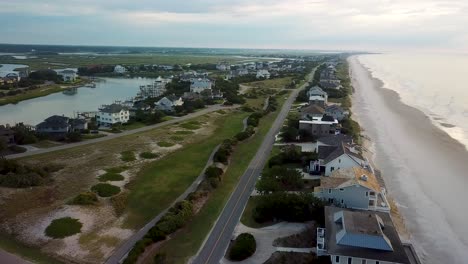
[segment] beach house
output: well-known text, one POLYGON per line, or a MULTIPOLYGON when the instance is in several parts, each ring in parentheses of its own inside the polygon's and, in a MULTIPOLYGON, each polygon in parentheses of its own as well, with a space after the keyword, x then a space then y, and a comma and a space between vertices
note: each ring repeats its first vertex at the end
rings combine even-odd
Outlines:
POLYGON ((268 79, 270 78, 270 73, 269 71, 264 69, 261 69, 257 71, 256 76, 257 79, 261 78, 268 79))
POLYGON ((339 146, 318 146, 318 160, 311 160, 309 166, 310 173, 315 174, 322 174, 328 177, 334 170, 344 169, 353 167, 358 166, 365 168, 370 168, 369 164, 365 157, 363 157, 357 145, 350 143, 346 143, 342 142, 339 146))
POLYGON ((325 112, 325 110, 321 107, 318 105, 310 105, 303 107, 300 111, 301 116, 301 120, 307 120, 320 119, 324 116, 325 112))
POLYGON ((168 112, 172 112, 174 111, 176 106, 180 106, 184 104, 182 97, 178 97, 174 95, 171 95, 164 97, 155 103, 155 108, 162 111, 168 112))
POLYGON ((385 189, 381 187, 375 175, 371 172, 361 167, 350 167, 352 168, 341 169, 333 171, 329 177, 322 177, 320 181, 320 186, 314 188, 314 194, 316 197, 328 202, 330 204, 341 207, 365 210, 373 210, 386 212, 390 212, 390 207, 386 197, 386 193, 385 189))
POLYGON ((392 221, 389 214, 381 212, 351 210, 337 207, 325 206, 325 228, 317 228, 317 256, 330 256, 331 264, 410 264, 405 248, 401 241, 392 221))
POLYGON ((343 143, 352 143, 353 141, 352 137, 345 134, 337 134, 322 136, 318 138, 315 144, 315 152, 319 153, 318 152, 318 147, 321 146, 339 146, 343 143))
POLYGON ((299 123, 299 130, 304 132, 310 135, 317 136, 323 136, 328 135, 335 134, 339 133, 339 124, 337 120, 332 117, 324 115, 324 116, 316 118, 312 118, 312 120, 300 120, 299 123))
POLYGON ((122 74, 126 72, 127 70, 126 68, 120 65, 116 65, 114 68, 114 73, 122 74))
POLYGON ((72 69, 65 69, 61 70, 56 70, 57 74, 57 75, 61 76, 61 77, 64 82, 71 82, 75 81, 78 75, 77 76, 77 71, 76 71, 72 69))
POLYGON ((113 125, 118 123, 122 124, 128 122, 130 117, 129 110, 128 108, 122 105, 113 103, 115 104, 107 105, 103 105, 103 106, 99 108, 99 112, 96 116, 96 120, 98 124, 98 125, 103 126, 109 127, 113 125))
POLYGON ((313 104, 318 105, 324 108, 327 105, 328 101, 328 94, 319 87, 318 86, 314 86, 307 91, 307 95, 309 99, 309 104, 313 104))
POLYGON ((206 78, 197 78, 195 79, 191 79, 190 90, 190 92, 194 93, 198 93, 198 94, 206 90, 211 90, 214 85, 212 81, 210 79, 206 78))

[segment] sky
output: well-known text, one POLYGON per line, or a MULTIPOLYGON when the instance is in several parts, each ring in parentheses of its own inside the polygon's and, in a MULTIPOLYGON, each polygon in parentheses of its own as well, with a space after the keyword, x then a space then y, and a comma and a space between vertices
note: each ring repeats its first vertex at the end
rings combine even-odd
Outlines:
POLYGON ((0 0, 0 43, 94 45, 169 47, 257 48, 267 48, 374 51, 416 51, 468 52, 468 0, 268 0, 94 0, 0 0))

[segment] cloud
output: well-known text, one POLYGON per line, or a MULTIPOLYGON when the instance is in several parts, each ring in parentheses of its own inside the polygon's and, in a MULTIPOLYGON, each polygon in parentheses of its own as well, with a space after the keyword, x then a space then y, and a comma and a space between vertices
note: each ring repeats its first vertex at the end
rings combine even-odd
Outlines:
MULTIPOLYGON (((285 1, 275 0, 189 0, 145 0, 135 1, 113 0, 70 0, 66 2, 55 0, 15 0, 0 0, 0 16, 9 17, 19 17, 26 20, 37 19, 50 26, 54 27, 53 17, 60 17, 63 25, 74 25, 75 39, 89 39, 86 28, 97 25, 104 30, 134 37, 133 42, 141 41, 142 45, 185 44, 195 44, 204 46, 235 47, 244 44, 259 47, 292 47, 361 49, 416 48, 420 46, 447 49, 453 48, 468 49, 459 45, 468 35, 468 17, 464 15, 468 12, 468 2, 463 0, 292 0, 285 1), (76 25, 78 19, 83 29, 76 25), (191 43, 184 41, 189 36, 191 43), (147 35, 153 30, 154 36, 147 35), (92 26, 91 21, 99 23, 92 26)), ((20 32, 28 32, 22 22, 15 26, 20 32)), ((120 37, 121 45, 128 45, 130 40, 120 37)), ((0 33, 4 33, 7 29, 0 29, 0 33)))

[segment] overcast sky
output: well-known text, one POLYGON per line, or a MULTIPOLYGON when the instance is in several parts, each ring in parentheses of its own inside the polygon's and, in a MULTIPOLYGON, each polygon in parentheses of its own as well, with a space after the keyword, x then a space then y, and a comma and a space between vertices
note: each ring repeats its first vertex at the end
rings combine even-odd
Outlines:
POLYGON ((449 51, 468 52, 468 0, 299 0, 132 0, 0 0, 0 43, 100 45, 135 46, 214 47, 224 48, 272 48, 385 51, 396 50, 449 51))

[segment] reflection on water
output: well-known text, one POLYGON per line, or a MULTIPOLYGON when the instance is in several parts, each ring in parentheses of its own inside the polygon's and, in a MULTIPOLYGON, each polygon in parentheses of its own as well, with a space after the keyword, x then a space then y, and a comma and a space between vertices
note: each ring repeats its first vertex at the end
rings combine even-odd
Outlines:
POLYGON ((19 122, 23 122, 27 124, 36 125, 49 116, 56 114, 61 115, 73 116, 74 112, 81 111, 97 111, 98 107, 104 104, 109 104, 116 100, 123 100, 133 97, 137 94, 140 85, 144 85, 152 83, 155 79, 147 78, 136 78, 132 79, 114 78, 103 78, 102 81, 96 83, 96 88, 83 87, 77 89, 75 94, 56 93, 43 97, 36 98, 20 102, 17 104, 12 104, 0 106, 0 124, 14 124, 19 122))

